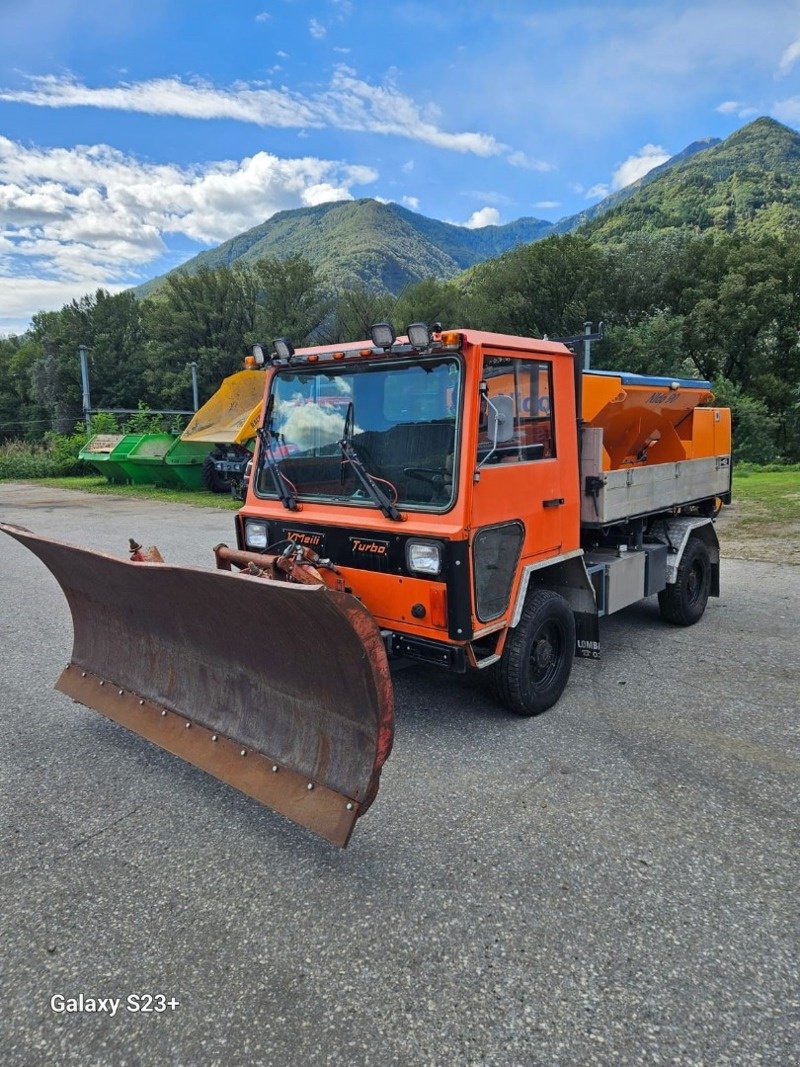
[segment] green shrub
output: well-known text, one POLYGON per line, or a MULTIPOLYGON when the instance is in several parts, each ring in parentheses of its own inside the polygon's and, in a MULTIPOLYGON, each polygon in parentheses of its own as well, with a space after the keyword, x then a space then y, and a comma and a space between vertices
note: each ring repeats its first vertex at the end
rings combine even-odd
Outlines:
MULTIPOLYGON (((99 412, 91 416, 91 434, 117 434, 121 433, 119 422, 116 415, 112 413, 99 412)), ((83 433, 83 428, 79 422, 75 429, 75 433, 83 433)))
POLYGON ((54 462, 47 448, 42 444, 36 444, 18 440, 12 440, 0 446, 0 479, 27 479, 53 476, 56 471, 60 470, 58 464, 54 462))
POLYGON ((720 378, 714 382, 715 403, 721 406, 731 407, 732 423, 733 457, 737 464, 745 462, 761 466, 776 463, 780 458, 777 443, 778 418, 770 413, 762 400, 744 394, 739 386, 728 380, 720 378))
POLYGON ((0 479, 30 479, 90 473, 91 468, 77 459, 78 453, 88 439, 85 433, 75 433, 71 435, 64 435, 49 431, 42 442, 30 442, 22 440, 12 440, 0 446, 0 479))
POLYGON ((128 417, 125 426, 125 432, 131 434, 152 434, 166 432, 167 428, 167 418, 152 412, 143 402, 139 401, 138 412, 128 417))

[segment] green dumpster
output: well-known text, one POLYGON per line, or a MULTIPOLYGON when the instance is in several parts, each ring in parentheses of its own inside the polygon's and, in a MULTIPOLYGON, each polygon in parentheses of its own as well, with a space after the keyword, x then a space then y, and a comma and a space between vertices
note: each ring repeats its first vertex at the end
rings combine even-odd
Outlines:
POLYGON ((155 433, 157 434, 127 435, 117 448, 125 448, 126 455, 118 457, 115 450, 114 457, 122 468, 128 480, 136 484, 154 484, 162 486, 177 486, 183 484, 176 474, 175 469, 166 464, 165 457, 176 441, 176 437, 168 433, 155 433))
POLYGON ((118 461, 116 453, 119 445, 125 439, 125 435, 115 434, 96 434, 87 441, 78 454, 79 459, 92 465, 112 483, 121 484, 127 482, 128 478, 118 461))
POLYGON ((195 489, 203 487, 203 465, 209 454, 209 446, 205 443, 184 442, 181 438, 177 438, 165 457, 165 463, 179 483, 186 487, 195 489))

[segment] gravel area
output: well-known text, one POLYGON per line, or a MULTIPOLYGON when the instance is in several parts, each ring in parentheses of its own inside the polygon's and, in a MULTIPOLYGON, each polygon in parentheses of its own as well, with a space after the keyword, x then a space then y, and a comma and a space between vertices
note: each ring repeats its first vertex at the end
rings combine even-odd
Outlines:
MULTIPOLYGON (((2 1060, 9 1065, 414 1065, 790 1065, 800 1047, 797 883, 799 568, 782 563, 723 558, 722 594, 694 629, 665 626, 650 599, 605 622, 601 662, 578 661, 561 703, 540 719, 520 720, 495 707, 478 684, 418 666, 396 672, 397 733, 378 798, 342 852, 51 689, 72 647, 69 613, 54 580, 31 554, 4 538, 0 568, 0 712, 4 742, 0 764, 2 1060), (116 1012, 54 1012, 51 997, 120 998, 116 1012), (158 993, 177 1002, 163 1013, 128 1011, 126 997, 158 993)), ((171 562, 211 565, 211 545, 232 538, 232 514, 7 483, 0 486, 0 519, 76 543, 122 554, 130 537, 157 545, 171 562)))

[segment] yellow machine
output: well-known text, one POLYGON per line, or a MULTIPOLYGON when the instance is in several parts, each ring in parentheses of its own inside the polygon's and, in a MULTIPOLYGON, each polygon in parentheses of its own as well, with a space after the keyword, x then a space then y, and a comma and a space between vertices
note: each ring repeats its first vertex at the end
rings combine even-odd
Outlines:
POLYGON ((266 376, 254 369, 248 368, 226 377, 216 393, 197 411, 181 435, 181 440, 188 443, 206 443, 214 448, 203 466, 203 483, 214 492, 227 492, 235 482, 242 480, 248 463, 252 457, 252 445, 258 429, 266 376))

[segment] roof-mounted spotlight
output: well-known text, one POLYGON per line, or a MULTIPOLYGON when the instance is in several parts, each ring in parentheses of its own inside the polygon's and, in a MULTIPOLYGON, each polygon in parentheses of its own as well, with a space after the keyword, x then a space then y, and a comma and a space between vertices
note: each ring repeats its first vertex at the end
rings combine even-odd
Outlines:
POLYGON ((287 362, 291 362, 293 356, 295 351, 294 347, 291 341, 288 337, 280 337, 273 340, 273 346, 276 357, 287 362))
POLYGON ((256 366, 263 366, 266 361, 263 344, 253 344, 251 349, 252 353, 252 357, 256 366))
POLYGON ((390 323, 377 323, 370 326, 370 335, 375 347, 389 350, 392 346, 396 338, 396 333, 393 327, 390 323))
POLYGON ((406 332, 409 342, 414 348, 424 350, 430 347, 432 340, 432 331, 428 324, 423 322, 408 324, 406 332))

